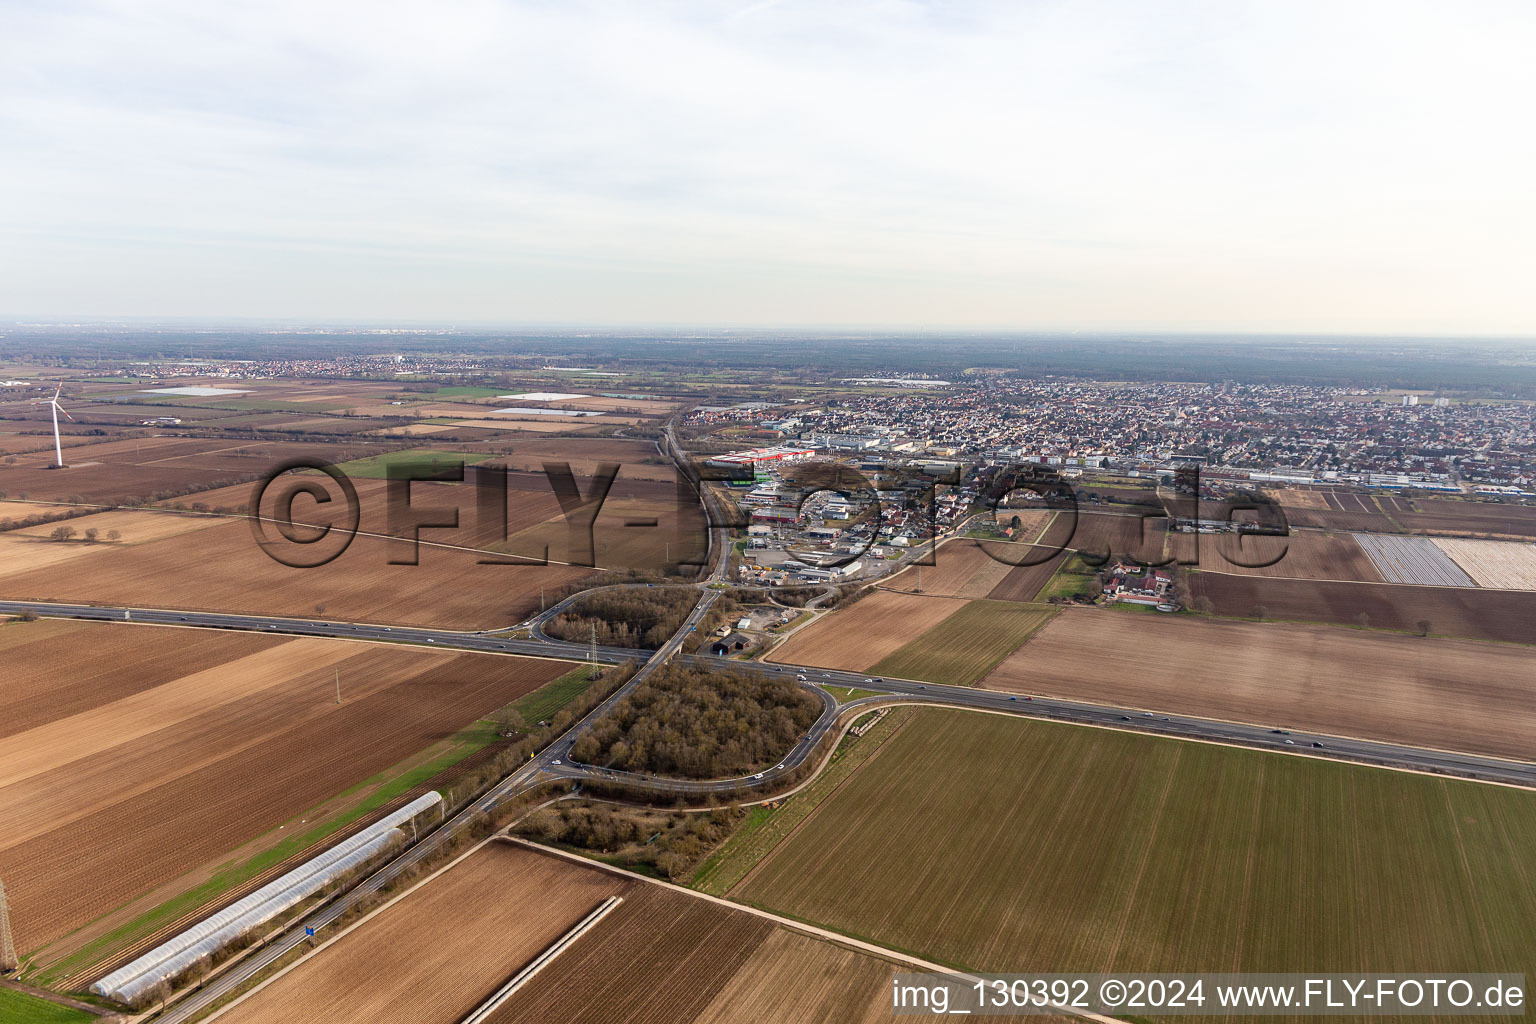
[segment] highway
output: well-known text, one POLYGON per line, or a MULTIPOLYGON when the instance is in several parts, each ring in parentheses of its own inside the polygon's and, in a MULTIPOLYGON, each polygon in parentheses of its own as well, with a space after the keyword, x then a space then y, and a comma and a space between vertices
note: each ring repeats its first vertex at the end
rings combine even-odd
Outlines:
MULTIPOLYGON (((158 1021, 182 1024, 229 995, 306 941, 306 927, 318 932, 444 846, 473 822, 505 801, 551 782, 614 781, 667 794, 740 793, 771 786, 806 762, 829 733, 861 711, 897 702, 1010 713, 1026 717, 1224 743, 1277 752, 1308 755, 1536 787, 1536 764, 1366 740, 1300 733, 1277 728, 900 679, 803 666, 737 661, 708 655, 680 653, 686 640, 703 622, 719 596, 732 548, 725 528, 710 529, 711 573, 696 585, 698 600, 680 628, 657 652, 599 645, 595 657, 608 664, 645 661, 630 679, 530 761, 333 902, 298 921, 274 939, 171 1006, 158 1021), (779 764, 751 777, 699 781, 656 778, 570 762, 570 749, 585 731, 660 666, 673 660, 776 675, 792 674, 819 695, 824 707, 816 722, 779 764), (880 691, 878 695, 839 704, 824 686, 880 691)), ((0 613, 47 616, 410 644, 433 648, 584 661, 592 654, 590 646, 551 639, 543 633, 542 624, 579 598, 577 594, 518 625, 530 629, 529 640, 499 636, 507 630, 469 632, 272 616, 27 601, 0 601, 0 613)))
MULTIPOLYGON (((1285 723, 1264 726, 1169 714, 1150 709, 1117 707, 886 677, 876 684, 866 683, 866 674, 799 666, 737 661, 705 655, 679 655, 685 660, 766 672, 804 674, 812 684, 881 690, 898 700, 918 700, 938 705, 1006 712, 1050 720, 1115 727, 1188 739, 1203 739, 1287 753, 1295 753, 1536 787, 1536 763, 1322 734, 1272 731, 1285 723)), ((127 612, 131 622, 247 630, 272 633, 412 643, 450 649, 580 660, 589 657, 589 646, 553 640, 511 639, 483 633, 207 612, 115 608, 43 602, 0 601, 0 613, 123 621, 127 612)), ((719 591, 705 587, 686 623, 660 652, 603 646, 596 648, 599 661, 612 664, 647 659, 637 676, 550 748, 551 773, 568 778, 590 777, 600 771, 568 765, 568 751, 586 724, 639 683, 655 665, 676 654, 693 627, 703 620, 719 591)), ((820 720, 785 763, 785 771, 791 770, 833 723, 820 720)), ((771 783, 780 771, 772 770, 762 779, 734 779, 708 784, 719 791, 771 783)), ((660 788, 676 782, 635 776, 624 781, 660 788)))
MULTIPOLYGON (((538 657, 586 660, 591 652, 588 645, 507 638, 484 632, 462 632, 403 626, 394 626, 269 616, 142 608, 102 607, 92 605, 0 600, 0 614, 20 614, 29 611, 37 615, 111 621, 217 628, 309 636, 418 644, 490 653, 518 654, 538 657)), ((608 663, 638 660, 651 653, 628 648, 599 646, 598 659, 608 663)))
MULTIPOLYGON (((607 664, 646 659, 630 680, 525 765, 330 904, 310 914, 200 988, 179 999, 157 1020, 182 1024, 225 997, 306 941, 306 927, 318 932, 427 857, 502 802, 547 783, 607 780, 668 794, 737 793, 770 786, 805 762, 828 733, 859 711, 895 703, 916 703, 1008 713, 1039 719, 1124 729, 1173 737, 1221 742, 1282 753, 1302 754, 1536 787, 1536 764, 1357 739, 1310 734, 1216 720, 908 680, 802 666, 737 661, 708 655, 679 653, 687 637, 701 624, 720 592, 706 584, 722 577, 730 549, 727 537, 712 542, 717 562, 685 624, 656 652, 600 646, 596 656, 607 664), (698 781, 655 778, 570 762, 569 751, 581 734, 659 666, 674 658, 689 663, 799 677, 823 699, 822 714, 781 763, 751 777, 698 781), (878 691, 882 694, 839 704, 822 687, 827 685, 878 691)), ((553 640, 500 638, 492 634, 251 615, 157 609, 130 609, 44 602, 0 601, 0 613, 38 615, 415 644, 447 649, 585 660, 591 648, 553 640)))

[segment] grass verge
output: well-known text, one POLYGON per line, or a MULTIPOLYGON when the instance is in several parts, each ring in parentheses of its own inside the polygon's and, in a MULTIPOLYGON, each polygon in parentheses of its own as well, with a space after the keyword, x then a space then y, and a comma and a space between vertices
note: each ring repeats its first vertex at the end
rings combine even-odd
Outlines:
POLYGON ((563 709, 583 694, 592 684, 588 667, 583 665, 549 682, 513 702, 511 707, 518 712, 529 725, 535 725, 539 722, 551 720, 563 709))
POLYGON ((0 987, 0 1024, 84 1024, 98 1019, 93 1015, 81 1010, 51 1002, 11 988, 0 987))

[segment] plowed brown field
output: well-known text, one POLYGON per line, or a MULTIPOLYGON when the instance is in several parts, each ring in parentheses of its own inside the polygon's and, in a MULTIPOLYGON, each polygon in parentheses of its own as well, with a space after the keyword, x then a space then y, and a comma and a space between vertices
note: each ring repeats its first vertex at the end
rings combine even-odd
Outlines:
POLYGON ((1379 512, 1319 510, 1308 508, 1287 508, 1283 510, 1291 526, 1346 531, 1380 533, 1400 533, 1404 531, 1393 523, 1393 519, 1379 512))
POLYGON ((1198 537, 1198 565, 1204 571, 1277 578, 1326 579, 1366 582, 1382 582, 1380 575, 1351 534, 1327 534, 1311 531, 1298 531, 1284 537, 1219 535, 1169 534, 1169 549, 1187 564, 1195 555, 1198 537))
POLYGON ((767 660, 851 671, 863 671, 962 609, 967 602, 957 599, 881 591, 867 596, 849 607, 835 611, 799 631, 773 652, 767 660))
MULTIPOLYGON (((221 1015, 220 1024, 284 1024, 299 1020, 322 1020, 332 1024, 396 1021, 418 1024, 455 1024, 487 998, 512 975, 610 895, 625 895, 625 902, 603 922, 602 927, 623 911, 636 884, 516 846, 497 842, 484 847, 344 937, 330 947, 221 1015)), ((555 965, 574 955, 593 939, 584 935, 555 965)), ((566 1011, 543 1019, 550 1021, 570 1019, 566 1011)))
POLYGON ((703 1011, 775 927, 769 921, 647 883, 631 891, 623 903, 592 932, 563 953, 554 966, 534 978, 491 1018, 491 1024, 530 1024, 559 1020, 567 1024, 617 1024, 628 1021, 687 1022, 703 1011))
POLYGON ((1430 498, 1415 500, 1418 511, 1393 513, 1393 517, 1411 532, 1439 535, 1526 539, 1536 537, 1536 507, 1499 503, 1430 498))
POLYGON ((1260 607, 1269 618, 1309 622, 1326 622, 1353 625, 1363 613, 1369 626, 1384 629, 1417 631, 1420 620, 1429 622, 1430 633, 1526 644, 1536 643, 1536 593, 1484 590, 1468 587, 1439 587, 1260 578, 1201 572, 1190 576, 1191 594, 1208 598, 1219 616, 1254 617, 1260 607))
MULTIPOLYGON (((0 489, 36 500, 70 500, 82 497, 86 502, 111 504, 152 497, 156 492, 211 488, 242 478, 262 474, 278 463, 299 456, 316 457, 339 462, 399 446, 385 442, 360 442, 345 445, 158 436, 139 439, 100 441, 65 448, 66 470, 48 469, 54 458, 50 448, 17 456, 17 464, 0 467, 0 489)), ((189 503, 197 498, 187 495, 189 503)))
POLYGON ((562 672, 559 662, 429 652, 317 639, 284 639, 158 627, 46 622, 11 624, 0 631, 10 686, 18 696, 16 722, 7 714, 0 754, 0 857, 21 948, 34 949, 148 891, 209 863, 333 796, 442 739, 562 672), (334 704, 335 670, 340 671, 343 703, 334 704))
POLYGON ((974 598, 985 597, 1013 570, 1013 566, 989 555, 982 546, 968 539, 957 539, 941 545, 935 555, 934 564, 908 568, 886 585, 888 589, 909 593, 916 592, 921 576, 921 592, 928 595, 974 598))
POLYGON ((986 687, 1499 756, 1529 759, 1536 726, 1536 660, 1521 648, 1458 640, 1428 639, 1329 627, 1229 622, 1180 617, 1131 615, 1102 610, 1067 609, 983 681, 986 687))
POLYGON ((407 556, 408 548, 404 543, 359 536, 334 562, 315 568, 294 568, 277 563, 258 547, 245 520, 229 520, 208 528, 138 544, 61 544, 24 537, 15 543, 32 558, 59 558, 58 563, 37 569, 15 559, 0 563, 0 593, 9 598, 296 616, 323 615, 328 618, 463 629, 486 628, 514 623, 539 606, 541 586, 551 590, 593 571, 580 567, 479 564, 483 553, 422 546, 419 565, 391 565, 389 559, 407 556))
POLYGON ((672 1024, 755 1024, 766 1021, 876 1022, 890 1020, 890 976, 904 965, 791 930, 745 912, 645 883, 630 892, 623 904, 514 996, 491 1019, 492 1024, 625 1024, 657 1021, 672 1024))

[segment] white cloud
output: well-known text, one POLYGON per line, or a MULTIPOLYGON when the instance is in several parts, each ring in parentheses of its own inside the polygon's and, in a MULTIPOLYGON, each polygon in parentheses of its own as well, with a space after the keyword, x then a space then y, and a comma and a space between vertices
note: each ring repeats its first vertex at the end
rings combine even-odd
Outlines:
POLYGON ((21 313, 303 316, 533 321, 806 322, 1460 331, 1536 331, 1527 283, 1536 143, 1523 125, 1536 80, 1528 55, 1536 17, 1522 4, 1308 3, 801 3, 206 3, 140 1, 0 7, 1 311, 21 313))

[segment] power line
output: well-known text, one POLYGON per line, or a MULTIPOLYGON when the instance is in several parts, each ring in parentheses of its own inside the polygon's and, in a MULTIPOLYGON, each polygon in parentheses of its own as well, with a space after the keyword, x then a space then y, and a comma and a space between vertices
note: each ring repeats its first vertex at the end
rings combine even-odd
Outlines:
POLYGON ((10 920, 8 902, 3 883, 0 881, 0 973, 18 970, 19 960, 16 952, 10 920))

